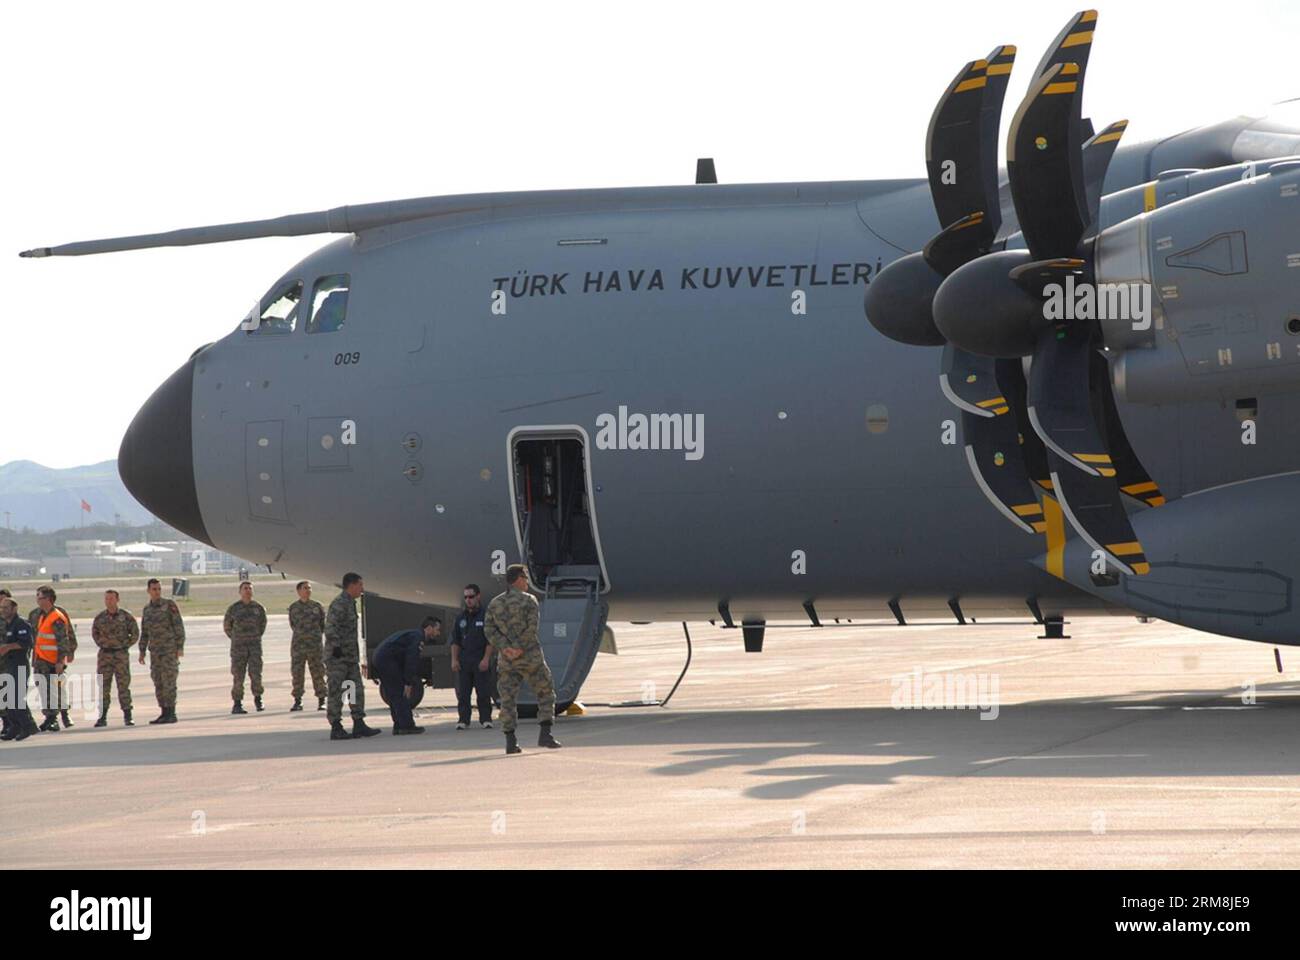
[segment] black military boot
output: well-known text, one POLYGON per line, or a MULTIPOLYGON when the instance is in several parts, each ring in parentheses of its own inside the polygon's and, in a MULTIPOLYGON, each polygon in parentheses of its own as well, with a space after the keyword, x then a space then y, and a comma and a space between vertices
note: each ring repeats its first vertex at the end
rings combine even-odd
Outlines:
POLYGON ((13 739, 16 741, 22 741, 38 731, 34 719, 29 715, 20 721, 18 729, 13 739))
POLYGON ((552 724, 549 722, 542 722, 540 726, 538 745, 544 747, 552 749, 557 749, 562 746, 561 742, 555 739, 552 734, 552 724))
POLYGON ((43 723, 38 728, 38 732, 58 732, 58 720, 57 713, 51 712, 47 712, 43 723))
POLYGON ((507 755, 514 754, 519 754, 523 752, 517 741, 516 733, 513 731, 505 733, 506 741, 505 751, 507 755))
POLYGON ((158 722, 165 724, 173 724, 177 722, 177 718, 174 705, 165 708, 165 715, 158 722))
POLYGON ((17 724, 12 725, 6 720, 3 725, 3 729, 0 732, 0 741, 10 741, 16 738, 17 730, 17 724))
POLYGON ((71 728, 75 725, 70 718, 67 710, 62 710, 61 713, 62 724, 65 729, 71 728))
POLYGON ((425 732, 425 728, 417 725, 413 725, 409 727, 394 727, 393 732, 394 735, 408 735, 421 734, 425 732))
POLYGON ((331 725, 330 741, 352 739, 352 734, 348 733, 344 728, 341 721, 333 721, 331 725))
POLYGON ((135 724, 132 717, 132 709, 124 709, 123 712, 125 726, 130 727, 134 726, 135 724))
POLYGON ((318 700, 318 704, 317 711, 326 711, 326 698, 322 696, 317 698, 318 700))
POLYGON ((301 696, 294 697, 293 704, 290 709, 290 712, 299 712, 303 710, 301 696))
POLYGON ((160 715, 153 720, 149 721, 150 725, 166 723, 170 708, 166 707, 160 707, 160 715))
POLYGON ((107 727, 108 706, 103 706, 101 713, 94 725, 95 728, 107 727))
POLYGON ((363 718, 358 717, 353 720, 352 738, 366 738, 378 735, 381 731, 368 727, 365 723, 363 718))
POLYGON ((248 713, 242 706, 242 701, 235 700, 231 712, 232 715, 240 715, 248 713))
POLYGON ((255 708, 257 712, 263 712, 264 708, 262 698, 260 695, 255 695, 254 700, 255 708))

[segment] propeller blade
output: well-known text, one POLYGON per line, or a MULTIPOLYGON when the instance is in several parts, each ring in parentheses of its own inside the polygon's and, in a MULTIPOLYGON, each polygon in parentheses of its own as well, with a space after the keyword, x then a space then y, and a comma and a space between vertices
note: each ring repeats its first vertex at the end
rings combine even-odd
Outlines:
POLYGON ((941 363, 940 387, 945 396, 964 413, 977 418, 992 418, 1008 412, 1008 404, 999 387, 995 373, 995 360, 967 352, 949 343, 945 346, 941 363))
POLYGON ((1099 351, 1093 351, 1090 374, 1091 392, 1094 405, 1094 415, 1101 424, 1116 473, 1115 480, 1121 492, 1151 507, 1162 506, 1166 501, 1158 485, 1143 466, 1127 437, 1116 406, 1109 365, 1105 357, 1099 351))
POLYGON ((1086 10, 1075 15, 1057 36, 1036 67, 1034 77, 1040 77, 1054 64, 1076 63, 1083 71, 1086 67, 1091 48, 1097 17, 1097 10, 1086 10))
POLYGON ((998 146, 1001 118, 1005 95, 1018 49, 1013 45, 1003 45, 991 51, 987 58, 989 65, 986 71, 987 80, 981 114, 980 139, 984 205, 982 209, 986 216, 986 227, 991 237, 995 237, 1002 223, 999 183, 999 155, 998 146))
POLYGON ((995 360, 963 351, 950 344, 945 347, 941 383, 944 394, 962 411, 962 429, 967 463, 982 494, 1013 524, 1028 534, 1046 532, 1044 508, 1035 495, 1035 482, 1044 490, 1050 489, 1045 450, 1024 419, 1025 383, 1020 361, 995 360))
MULTIPOLYGON (((1020 386, 1018 399, 994 408, 991 417, 982 408, 979 416, 962 410, 962 428, 968 465, 981 491, 992 504, 1017 527, 1028 533, 1043 533, 1046 529, 1043 507, 1036 498, 1029 460, 1037 450, 1040 455, 1043 449, 1034 436, 1035 445, 1026 445, 1018 424, 1019 417, 1011 410, 1015 401, 1024 406, 1023 375, 1018 361, 987 361, 994 372, 993 379, 1000 392, 1017 396, 1016 380, 1020 386)), ((1044 469, 1042 476, 1044 484, 1050 483, 1044 469)), ((966 354, 978 362, 985 359, 966 354)))
POLYGON ((941 227, 946 227, 968 214, 985 210, 984 186, 981 176, 981 152, 980 121, 987 81, 988 60, 976 60, 966 64, 951 82, 932 113, 926 139, 926 163, 928 179, 936 213, 941 227))
POLYGON ((1091 476, 1071 468, 1049 451, 1049 459, 1052 463, 1052 483, 1057 500, 1071 525, 1089 545, 1105 554, 1109 562, 1128 575, 1144 575, 1150 571, 1150 566, 1125 511, 1114 481, 1100 476, 1091 476))
POLYGON ((923 250, 923 258, 936 272, 945 277, 964 264, 986 252, 993 236, 988 230, 986 215, 981 211, 963 217, 951 224, 930 240, 923 250))
POLYGON ((1009 277, 1025 291, 1038 298, 1045 298, 1047 285, 1055 284, 1064 287, 1068 277, 1074 276, 1076 284, 1086 278, 1086 261, 1078 258, 1057 258, 1051 260, 1035 261, 1015 267, 1009 273, 1009 277))
POLYGON ((980 490, 995 508, 1016 526, 1027 533, 1040 533, 1045 531, 1043 509, 1028 478, 1017 436, 1014 418, 1008 414, 985 419, 962 412, 962 428, 968 465, 980 490))
POLYGON ((1002 103, 1016 53, 1014 46, 997 46, 986 59, 968 62, 951 82, 933 111, 926 139, 926 165, 931 192, 939 222, 946 229, 962 223, 961 243, 939 263, 926 258, 937 271, 945 274, 990 248, 1002 221, 997 186, 997 141, 1002 103))
POLYGON ((1088 224, 1085 233, 1089 238, 1098 232, 1100 203, 1105 176, 1112 157, 1128 125, 1128 120, 1122 120, 1111 124, 1083 144, 1083 173, 1088 215, 1088 224))
POLYGON ((1029 479, 1043 491, 1051 491, 1050 469, 1048 464, 1046 448, 1034 429, 1028 415, 1026 371, 1030 358, 1020 359, 1000 359, 995 362, 995 371, 998 383, 1015 417, 1022 456, 1029 479))
POLYGON ((1009 183, 1018 221, 1028 248, 1036 260, 1074 256, 1089 221, 1083 177, 1080 117, 1083 71, 1075 62, 1053 65, 1034 82, 1012 121, 1009 137, 1007 161, 1009 183))
POLYGON ((1071 324, 1046 331, 1040 338, 1035 350, 1029 376, 1028 415, 1034 430, 1048 448, 1066 463, 1085 474, 1113 479, 1116 475, 1111 456, 1095 419, 1090 398, 1091 355, 1095 352, 1090 333, 1080 324, 1071 324))

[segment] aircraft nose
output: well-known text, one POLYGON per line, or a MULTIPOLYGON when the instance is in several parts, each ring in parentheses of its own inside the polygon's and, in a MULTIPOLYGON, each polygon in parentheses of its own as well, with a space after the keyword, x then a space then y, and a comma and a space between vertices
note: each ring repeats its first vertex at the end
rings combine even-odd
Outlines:
POLYGON ((137 414, 126 431, 118 455, 119 475, 132 496, 158 518, 200 541, 211 543, 199 507, 195 482, 192 421, 193 405, 194 358, 192 357, 154 392, 137 414))

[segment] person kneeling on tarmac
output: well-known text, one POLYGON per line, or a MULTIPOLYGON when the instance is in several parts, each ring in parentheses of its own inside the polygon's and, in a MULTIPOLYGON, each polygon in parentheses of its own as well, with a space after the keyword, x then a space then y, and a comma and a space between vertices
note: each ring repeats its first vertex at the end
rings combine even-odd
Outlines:
POLYGON ((417 693, 423 682, 420 672, 420 654, 422 643, 435 641, 441 633, 441 621, 429 616, 423 621, 421 629, 397 632, 387 637, 376 649, 372 661, 374 674, 379 681, 381 697, 388 703, 393 721, 393 735, 419 734, 424 732, 424 728, 414 724, 413 704, 417 699, 417 693))

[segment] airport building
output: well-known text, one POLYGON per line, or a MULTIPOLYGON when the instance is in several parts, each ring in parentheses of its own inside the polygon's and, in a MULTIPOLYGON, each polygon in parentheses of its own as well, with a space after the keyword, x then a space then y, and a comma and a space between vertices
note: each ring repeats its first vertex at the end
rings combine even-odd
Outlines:
MULTIPOLYGON (((110 540, 87 540, 67 540, 65 555, 43 557, 40 562, 14 560, 15 569, 30 570, 28 574, 12 573, 8 575, 39 575, 43 566, 45 576, 58 579, 113 576, 121 574, 145 574, 153 576, 169 576, 235 573, 242 569, 254 570, 254 565, 235 556, 192 540, 165 541, 156 543, 138 542, 120 544, 110 540)), ((0 573, 9 569, 0 561, 0 573)))

